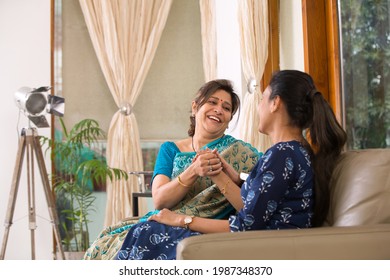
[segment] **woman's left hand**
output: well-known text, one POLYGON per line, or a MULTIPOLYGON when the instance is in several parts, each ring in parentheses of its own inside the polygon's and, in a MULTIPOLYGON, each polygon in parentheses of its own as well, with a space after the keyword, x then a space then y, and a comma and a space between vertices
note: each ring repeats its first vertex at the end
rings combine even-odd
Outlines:
POLYGON ((165 209, 160 210, 158 214, 153 215, 148 218, 149 222, 151 220, 156 221, 160 223, 172 226, 176 226, 183 227, 184 225, 184 220, 185 216, 171 211, 170 210, 165 208, 165 209))

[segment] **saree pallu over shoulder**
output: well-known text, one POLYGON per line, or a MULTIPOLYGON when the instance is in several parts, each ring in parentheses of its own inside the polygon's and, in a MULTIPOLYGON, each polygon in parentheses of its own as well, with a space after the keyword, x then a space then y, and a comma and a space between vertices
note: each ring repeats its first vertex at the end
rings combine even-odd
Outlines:
MULTIPOLYGON (((171 210, 178 213, 203 217, 221 219, 226 218, 231 214, 234 209, 212 181, 207 177, 199 177, 190 188, 189 191, 182 201, 171 210)), ((129 229, 135 224, 147 220, 148 217, 158 212, 158 210, 147 213, 143 218, 132 218, 126 219, 114 225, 105 228, 86 252, 84 259, 113 259, 121 247, 129 229)), ((250 173, 261 155, 256 149, 249 144, 228 135, 226 135, 221 138, 214 141, 203 147, 202 149, 217 149, 221 156, 238 172, 250 173)), ((196 154, 193 152, 178 152, 174 159, 172 174, 171 179, 175 178, 183 172, 192 162, 196 154)))

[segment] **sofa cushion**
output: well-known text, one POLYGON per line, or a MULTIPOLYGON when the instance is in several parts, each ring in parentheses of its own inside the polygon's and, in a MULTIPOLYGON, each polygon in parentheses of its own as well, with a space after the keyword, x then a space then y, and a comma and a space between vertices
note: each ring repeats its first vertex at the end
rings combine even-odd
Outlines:
POLYGON ((331 179, 331 193, 330 210, 326 224, 332 226, 345 226, 386 223, 390 223, 390 149, 372 149, 366 150, 349 151, 342 154, 337 164, 331 179))
POLYGON ((177 259, 182 260, 303 260, 390 260, 390 224, 382 224, 380 225, 371 225, 344 227, 325 227, 295 230, 297 229, 283 230, 262 230, 228 233, 213 233, 190 237, 180 241, 177 247, 177 259))

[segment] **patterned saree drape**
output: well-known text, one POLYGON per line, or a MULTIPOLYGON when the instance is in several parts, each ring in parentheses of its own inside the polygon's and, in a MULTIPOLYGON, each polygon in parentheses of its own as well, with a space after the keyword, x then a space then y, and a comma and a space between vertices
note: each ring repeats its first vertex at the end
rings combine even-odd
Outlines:
MULTIPOLYGON (((132 109, 141 91, 144 81, 153 59, 172 4, 172 0, 157 0, 151 1, 135 0, 131 1, 115 0, 79 0, 91 39, 103 73, 114 100, 119 109, 112 118, 108 134, 107 151, 107 162, 109 166, 120 168, 127 171, 141 171, 143 167, 137 122, 132 109)), ((107 182, 107 200, 105 225, 109 225, 117 222, 131 214, 131 193, 138 188, 137 179, 131 176, 128 181, 121 181, 107 182)))
POLYGON ((250 143, 260 151, 264 152, 271 144, 269 137, 258 132, 258 127, 259 121, 257 111, 257 106, 261 92, 260 87, 260 81, 263 75, 264 70, 268 55, 268 43, 269 39, 268 18, 268 0, 240 0, 238 3, 238 12, 241 52, 241 59, 244 77, 248 84, 252 79, 256 85, 252 93, 246 92, 243 103, 241 122, 241 139, 250 143))
POLYGON ((205 83, 206 82, 217 78, 217 49, 216 26, 216 19, 215 4, 215 0, 199 0, 200 7, 201 21, 202 50, 203 52, 203 66, 205 79, 205 83))

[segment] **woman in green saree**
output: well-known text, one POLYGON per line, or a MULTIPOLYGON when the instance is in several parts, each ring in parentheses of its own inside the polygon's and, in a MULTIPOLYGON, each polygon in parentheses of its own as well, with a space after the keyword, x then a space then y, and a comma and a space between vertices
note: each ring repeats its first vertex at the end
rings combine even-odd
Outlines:
MULTIPOLYGON (((221 79, 211 81, 202 86, 192 104, 192 114, 190 118, 190 128, 188 132, 189 137, 175 142, 164 142, 160 148, 155 167, 152 182, 152 194, 154 205, 157 210, 150 212, 143 217, 129 219, 104 229, 85 254, 84 259, 113 259, 121 246, 129 229, 136 223, 143 221, 163 208, 168 208, 178 213, 208 218, 223 219, 241 206, 234 201, 228 201, 211 180, 209 176, 216 175, 223 171, 238 185, 241 185, 240 173, 249 173, 259 159, 260 153, 249 144, 225 134, 228 125, 239 108, 240 103, 239 98, 236 94, 230 81, 221 79)), ((237 203, 242 202, 239 192, 237 192, 237 203)))

